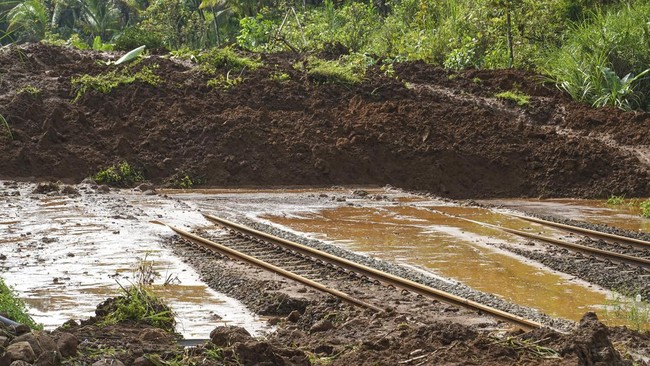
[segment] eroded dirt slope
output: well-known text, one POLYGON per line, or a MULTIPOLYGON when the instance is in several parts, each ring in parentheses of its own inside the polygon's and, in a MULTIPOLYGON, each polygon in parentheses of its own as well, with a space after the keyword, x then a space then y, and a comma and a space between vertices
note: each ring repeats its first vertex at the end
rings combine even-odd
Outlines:
POLYGON ((0 125, 0 178, 36 177, 79 181, 112 163, 127 161, 144 171, 145 177, 157 183, 166 183, 175 176, 188 175, 195 181, 214 186, 374 184, 426 190, 452 197, 539 196, 608 196, 612 194, 650 196, 649 172, 650 116, 609 109, 597 111, 571 102, 553 87, 542 85, 539 76, 511 70, 473 71, 455 74, 418 63, 396 65, 396 78, 386 77, 376 69, 369 70, 365 83, 354 87, 333 84, 317 85, 291 66, 297 59, 292 55, 270 55, 262 57, 266 67, 244 74, 245 82, 227 91, 207 87, 208 77, 191 64, 151 55, 138 66, 158 64, 157 74, 165 80, 159 86, 137 83, 119 87, 107 95, 91 91, 73 103, 71 77, 87 73, 94 75, 116 68, 97 63, 110 55, 37 45, 4 48, 0 53, 0 112, 8 121, 13 138, 0 125), (532 96, 529 106, 522 107, 493 97, 496 92, 517 89, 532 96), (287 82, 272 81, 269 76, 275 72, 285 72, 292 78, 287 82), (40 89, 36 96, 25 91, 26 85, 40 89))

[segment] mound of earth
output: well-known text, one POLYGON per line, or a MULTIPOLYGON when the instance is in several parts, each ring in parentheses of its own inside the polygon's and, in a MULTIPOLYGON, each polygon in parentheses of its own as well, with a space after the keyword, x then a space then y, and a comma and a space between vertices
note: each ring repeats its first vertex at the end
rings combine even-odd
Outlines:
MULTIPOLYGON (((544 85, 538 75, 512 70, 450 72, 421 63, 397 64, 394 76, 386 76, 376 67, 370 69, 361 85, 318 84, 292 66, 300 58, 289 54, 261 55, 264 67, 243 73, 244 82, 227 89, 207 87, 207 81, 216 76, 203 73, 192 63, 161 56, 149 56, 135 67, 152 66, 162 82, 156 86, 138 82, 118 87, 106 95, 92 90, 75 101, 71 77, 106 73, 116 68, 98 61, 114 59, 115 55, 33 44, 3 48, 0 52, 0 112, 9 125, 0 124, 0 178, 58 179, 75 183, 112 164, 127 161, 141 170, 146 178, 157 184, 172 183, 187 175, 195 183, 216 186, 359 185, 389 185, 429 191, 450 197, 543 196, 601 197, 615 194, 650 196, 650 152, 649 115, 608 109, 596 110, 572 102, 553 87, 544 85), (494 97, 501 91, 518 91, 531 97, 526 106, 494 97), (280 82, 270 76, 285 72, 290 80, 280 82)), ((216 73, 231 78, 228 68, 216 73)))

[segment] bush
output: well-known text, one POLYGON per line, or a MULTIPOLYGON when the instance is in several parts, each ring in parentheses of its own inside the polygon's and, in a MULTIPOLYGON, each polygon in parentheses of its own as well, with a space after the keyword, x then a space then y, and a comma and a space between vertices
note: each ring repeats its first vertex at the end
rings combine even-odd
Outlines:
POLYGON ((143 45, 145 45, 148 50, 168 50, 161 37, 157 33, 144 30, 137 26, 134 27, 128 28, 117 38, 114 45, 114 49, 120 51, 129 51, 143 45))
POLYGON ((239 56, 235 51, 228 47, 224 48, 213 48, 201 53, 198 57, 198 61, 202 70, 208 73, 214 73, 218 69, 223 68, 234 71, 241 71, 245 69, 255 70, 260 67, 262 63, 243 56, 239 56))
POLYGON ((111 186, 122 187, 132 187, 137 183, 142 182, 144 179, 141 172, 135 169, 127 162, 123 162, 118 165, 112 166, 100 171, 92 177, 97 183, 111 186))
POLYGON ((0 278, 0 313, 5 314, 10 319, 16 322, 27 325, 33 329, 42 329, 42 325, 37 324, 28 314, 25 303, 21 299, 17 298, 13 290, 6 284, 2 278, 0 278))
POLYGON ((649 199, 640 203, 641 213, 642 217, 646 218, 650 218, 650 199, 649 199))
POLYGON ((365 55, 353 54, 354 55, 343 56, 338 60, 324 60, 313 57, 309 58, 306 63, 306 68, 309 79, 315 82, 322 83, 358 84, 363 80, 367 68, 369 64, 373 63, 372 59, 366 57, 365 55))

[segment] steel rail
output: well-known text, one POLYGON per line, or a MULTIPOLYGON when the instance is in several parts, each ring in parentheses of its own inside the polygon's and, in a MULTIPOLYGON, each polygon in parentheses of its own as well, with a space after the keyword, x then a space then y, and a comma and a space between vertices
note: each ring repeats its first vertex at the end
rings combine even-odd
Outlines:
POLYGON ((514 214, 508 214, 508 215, 527 221, 558 228, 573 232, 610 239, 621 242, 640 245, 645 247, 650 248, 650 242, 638 239, 598 231, 565 224, 558 223, 541 219, 530 217, 514 214))
POLYGON ((650 268, 650 259, 641 258, 624 254, 595 248, 578 244, 534 234, 508 228, 498 227, 500 230, 520 236, 538 240, 554 244, 576 251, 588 254, 596 254, 619 262, 637 266, 650 268))
POLYGON ((403 289, 429 297, 439 301, 491 315, 496 318, 516 325, 526 330, 544 327, 540 323, 497 309, 436 289, 360 264, 330 254, 319 250, 250 228, 216 216, 204 214, 207 219, 223 227, 266 241, 270 242, 295 251, 336 265, 392 286, 403 289))
POLYGON ((185 238, 220 252, 230 257, 265 269, 289 279, 294 280, 317 290, 331 294, 351 304, 372 310, 376 312, 383 312, 384 310, 378 307, 355 298, 345 293, 328 287, 324 285, 306 278, 299 275, 276 266, 225 246, 188 232, 163 223, 159 223, 166 226, 181 236, 185 238))

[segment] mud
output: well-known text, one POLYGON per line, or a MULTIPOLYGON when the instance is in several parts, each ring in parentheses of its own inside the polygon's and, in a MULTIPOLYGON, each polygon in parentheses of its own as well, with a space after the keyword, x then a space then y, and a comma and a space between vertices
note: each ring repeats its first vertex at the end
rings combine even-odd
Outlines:
POLYGON ((70 78, 86 74, 96 75, 114 69, 96 62, 116 56, 38 45, 10 46, 0 51, 0 112, 8 121, 12 137, 3 126, 0 136, 0 178, 54 178, 75 183, 111 164, 125 160, 142 170, 146 177, 156 183, 170 183, 187 174, 195 182, 215 186, 253 186, 359 184, 391 184, 399 187, 426 190, 452 197, 491 197, 544 196, 603 197, 615 193, 630 196, 650 196, 648 162, 643 159, 643 151, 650 144, 648 134, 643 132, 650 122, 649 115, 608 110, 596 111, 571 102, 552 87, 541 84, 539 76, 514 70, 449 72, 418 63, 396 65, 396 78, 384 76, 377 68, 370 69, 363 84, 354 87, 313 83, 291 66, 297 59, 287 54, 261 56, 265 67, 245 74, 245 82, 229 90, 210 89, 206 85, 208 78, 189 63, 151 55, 136 67, 158 64, 156 72, 165 81, 156 87, 139 83, 120 87, 107 94, 89 92, 74 103, 70 78), (494 97, 495 92, 518 89, 532 96, 530 105, 520 108, 494 97), (286 72, 292 79, 283 84, 268 78, 273 71, 286 72), (41 90, 35 96, 23 90, 28 84, 41 90))

